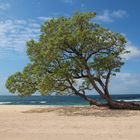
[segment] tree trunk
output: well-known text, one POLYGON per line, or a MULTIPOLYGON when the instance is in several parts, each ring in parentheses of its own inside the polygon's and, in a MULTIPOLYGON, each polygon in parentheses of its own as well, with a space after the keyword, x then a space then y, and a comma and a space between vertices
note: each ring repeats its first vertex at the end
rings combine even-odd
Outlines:
POLYGON ((76 93, 74 94, 79 96, 88 102, 89 102, 89 105, 93 105, 100 106, 102 105, 98 102, 96 102, 98 101, 85 95, 80 93, 76 93))
POLYGON ((106 89, 104 94, 106 98, 101 97, 107 101, 107 106, 111 109, 120 109, 135 110, 140 110, 140 103, 129 102, 121 101, 117 101, 112 99, 107 88, 106 89))
POLYGON ((110 109, 122 109, 135 110, 140 110, 140 104, 132 102, 118 101, 114 101, 116 100, 109 99, 108 105, 110 109))
MULTIPOLYGON (((106 89, 104 91, 105 98, 104 96, 101 96, 102 98, 106 100, 108 104, 107 104, 110 109, 123 109, 136 110, 140 110, 140 104, 132 102, 118 101, 113 100, 110 95, 108 89, 108 87, 106 87, 106 89)), ((97 89, 96 91, 98 92, 97 89)))
POLYGON ((98 103, 95 99, 89 97, 84 94, 81 93, 77 91, 75 87, 73 86, 71 81, 68 79, 67 78, 68 83, 69 81, 70 87, 74 93, 76 95, 80 97, 89 102, 90 105, 94 105, 99 106, 102 104, 98 103))

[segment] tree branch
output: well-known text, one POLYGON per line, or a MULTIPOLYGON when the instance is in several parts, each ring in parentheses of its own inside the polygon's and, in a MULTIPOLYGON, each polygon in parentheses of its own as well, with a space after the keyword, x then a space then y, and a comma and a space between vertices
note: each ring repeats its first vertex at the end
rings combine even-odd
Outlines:
MULTIPOLYGON (((70 86, 70 90, 71 88, 74 92, 76 96, 77 95, 86 100, 90 103, 94 104, 98 106, 100 105, 95 99, 88 97, 84 94, 82 94, 76 90, 76 89, 72 84, 72 83, 68 78, 67 80, 70 86)), ((83 93, 84 93, 84 92, 83 91, 83 93)))
POLYGON ((108 88, 108 85, 111 73, 111 69, 109 69, 109 72, 108 72, 105 84, 105 88, 108 88))

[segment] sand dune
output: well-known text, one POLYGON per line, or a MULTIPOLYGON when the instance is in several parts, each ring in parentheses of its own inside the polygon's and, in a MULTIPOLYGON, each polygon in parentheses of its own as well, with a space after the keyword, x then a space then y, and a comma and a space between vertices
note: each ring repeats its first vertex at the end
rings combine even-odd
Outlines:
POLYGON ((104 108, 101 109, 93 107, 66 107, 56 106, 58 107, 52 106, 30 106, 0 105, 0 140, 140 140, 140 111, 129 111, 119 110, 117 111, 104 108))

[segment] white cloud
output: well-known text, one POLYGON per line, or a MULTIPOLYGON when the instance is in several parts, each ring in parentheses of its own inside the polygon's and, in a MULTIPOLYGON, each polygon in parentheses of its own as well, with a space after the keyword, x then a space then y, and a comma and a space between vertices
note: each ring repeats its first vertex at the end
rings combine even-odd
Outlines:
POLYGON ((11 19, 0 21, 0 58, 4 57, 2 56, 7 56, 13 53, 14 52, 22 54, 26 49, 26 41, 27 41, 33 38, 33 39, 37 39, 40 32, 40 27, 42 23, 42 21, 51 19, 51 17, 39 17, 35 19, 21 20, 16 19, 12 20, 11 19))
POLYGON ((52 17, 38 17, 39 20, 43 21, 47 21, 52 19, 52 17))
POLYGON ((140 85, 139 87, 140 79, 140 75, 139 73, 135 74, 137 73, 118 73, 117 76, 112 78, 109 86, 110 88, 110 93, 115 94, 138 94, 140 90, 140 85))
POLYGON ((120 18, 124 17, 128 15, 126 11, 122 10, 116 10, 118 11, 113 11, 111 15, 113 17, 120 18))
POLYGON ((112 17, 111 19, 110 14, 108 10, 106 10, 102 13, 104 14, 98 15, 97 14, 96 18, 97 21, 106 22, 113 22, 112 17))
POLYGON ((119 10, 113 11, 112 12, 108 10, 106 10, 101 14, 97 15, 95 19, 98 21, 103 22, 110 23, 114 21, 114 20, 118 18, 122 18, 126 16, 127 16, 127 12, 123 10, 119 10))
POLYGON ((13 20, 9 19, 0 21, 0 59, 7 56, 11 55, 14 51, 14 53, 22 54, 24 52, 25 54, 26 46, 26 42, 31 39, 33 39, 37 40, 38 38, 39 32, 40 34, 40 29, 42 22, 52 19, 52 17, 38 17, 35 19, 22 20, 16 19, 13 20))
POLYGON ((128 40, 126 46, 126 50, 130 51, 130 53, 126 54, 124 54, 121 56, 127 60, 136 60, 140 58, 140 49, 134 45, 131 41, 128 40))
POLYGON ((8 3, 0 3, 0 10, 3 11, 4 11, 10 8, 10 4, 8 3))

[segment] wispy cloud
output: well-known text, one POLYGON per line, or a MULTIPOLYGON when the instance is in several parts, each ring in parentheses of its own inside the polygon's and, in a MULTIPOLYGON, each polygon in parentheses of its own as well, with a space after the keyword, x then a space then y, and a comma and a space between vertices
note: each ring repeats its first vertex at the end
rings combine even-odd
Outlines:
POLYGON ((140 60, 140 48, 133 43, 133 42, 128 39, 126 34, 125 33, 121 33, 126 39, 127 41, 126 46, 126 50, 130 52, 130 53, 125 54, 121 55, 121 56, 127 60, 136 60, 134 61, 140 60))
POLYGON ((112 17, 117 18, 122 18, 128 15, 126 11, 124 10, 116 10, 118 11, 113 11, 111 15, 112 17))
POLYGON ((44 21, 51 20, 53 18, 51 17, 47 17, 41 16, 43 17, 38 17, 39 20, 44 21))
POLYGON ((10 4, 8 3, 0 3, 0 11, 4 11, 10 8, 10 4))
POLYGON ((0 57, 9 55, 10 54, 14 52, 17 53, 21 53, 25 52, 26 48, 26 41, 27 41, 33 38, 33 39, 37 39, 40 32, 40 28, 41 24, 44 20, 50 19, 50 17, 44 17, 42 18, 40 17, 36 19, 20 20, 17 19, 13 20, 9 19, 9 20, 0 21, 0 57))
POLYGON ((0 24, 0 49, 4 51, 6 52, 4 53, 7 53, 13 51, 19 52, 23 52, 25 48, 24 45, 25 47, 25 42, 30 39, 33 38, 35 38, 37 33, 39 33, 39 29, 36 27, 34 27, 35 22, 26 21, 22 20, 4 20, 6 21, 1 21, 0 24))
POLYGON ((98 21, 105 22, 112 22, 113 21, 111 17, 110 18, 110 14, 108 10, 106 10, 101 14, 96 16, 96 20, 98 21))
POLYGON ((118 73, 116 77, 113 77, 112 81, 111 79, 110 88, 110 93, 119 94, 126 94, 124 93, 131 94, 138 94, 140 90, 140 85, 139 87, 140 79, 140 74, 134 73, 118 73))
POLYGON ((96 20, 100 22, 104 22, 109 23, 113 22, 115 19, 126 17, 128 15, 126 11, 124 10, 120 10, 112 11, 112 12, 108 10, 104 10, 106 11, 103 11, 103 13, 96 16, 96 20))
POLYGON ((123 55, 122 57, 123 57, 127 60, 135 60, 140 59, 140 49, 134 45, 131 41, 128 41, 126 45, 126 49, 131 52, 128 54, 123 55))

